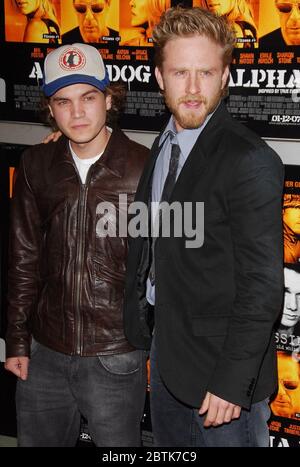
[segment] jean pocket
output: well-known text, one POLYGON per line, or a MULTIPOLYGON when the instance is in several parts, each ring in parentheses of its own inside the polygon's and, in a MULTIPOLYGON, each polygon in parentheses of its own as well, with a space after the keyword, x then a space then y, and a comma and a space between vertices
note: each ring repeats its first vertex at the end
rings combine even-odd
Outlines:
POLYGON ((98 358, 103 367, 110 373, 120 375, 127 375, 135 373, 139 371, 141 367, 143 358, 143 351, 139 350, 136 350, 131 352, 121 354, 111 355, 98 355, 98 358))

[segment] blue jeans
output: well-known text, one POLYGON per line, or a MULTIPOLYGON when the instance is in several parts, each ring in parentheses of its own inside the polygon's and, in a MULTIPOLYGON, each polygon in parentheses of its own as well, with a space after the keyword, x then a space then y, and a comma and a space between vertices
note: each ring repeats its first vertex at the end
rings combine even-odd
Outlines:
POLYGON ((134 447, 140 445, 140 423, 143 413, 145 398, 146 376, 146 352, 138 350, 124 354, 91 357, 69 356, 54 351, 34 341, 29 367, 29 375, 26 381, 18 380, 16 398, 17 411, 18 441, 19 446, 32 446, 37 447, 44 446, 69 447, 75 445, 79 435, 81 414, 87 419, 89 431, 93 441, 98 446, 130 446, 134 447))
POLYGON ((198 413, 199 408, 195 409, 182 403, 171 394, 164 384, 160 376, 157 366, 157 360, 155 344, 153 339, 150 356, 150 401, 152 426, 155 446, 160 447, 268 447, 269 443, 269 434, 267 422, 270 416, 270 409, 266 400, 252 405, 250 411, 242 409, 240 418, 217 427, 204 428, 203 424, 205 415, 201 416, 198 413))

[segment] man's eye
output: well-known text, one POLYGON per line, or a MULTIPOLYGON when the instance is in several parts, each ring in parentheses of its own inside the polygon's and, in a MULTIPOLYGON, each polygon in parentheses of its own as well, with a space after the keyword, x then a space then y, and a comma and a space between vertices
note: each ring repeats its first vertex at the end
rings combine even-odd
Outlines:
POLYGON ((283 381, 284 386, 286 389, 293 390, 297 389, 298 385, 298 382, 296 381, 285 381, 287 380, 283 381))

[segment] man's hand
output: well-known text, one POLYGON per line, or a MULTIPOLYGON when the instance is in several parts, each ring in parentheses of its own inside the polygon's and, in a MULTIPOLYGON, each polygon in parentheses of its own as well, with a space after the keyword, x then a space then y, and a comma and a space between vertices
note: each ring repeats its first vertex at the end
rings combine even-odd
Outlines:
POLYGON ((225 423, 230 423, 233 419, 237 419, 240 417, 241 407, 233 404, 222 399, 208 392, 207 393, 200 409, 199 410, 199 415, 202 415, 207 412, 204 423, 204 427, 208 427, 213 426, 217 427, 225 423))
POLYGON ((19 356, 21 357, 13 357, 7 358, 4 366, 6 370, 10 371, 18 377, 24 381, 26 380, 28 375, 29 357, 19 356))
POLYGON ((55 142, 59 139, 62 134, 60 131, 55 131, 57 132, 53 132, 48 135, 43 139, 42 143, 46 144, 50 142, 55 142))

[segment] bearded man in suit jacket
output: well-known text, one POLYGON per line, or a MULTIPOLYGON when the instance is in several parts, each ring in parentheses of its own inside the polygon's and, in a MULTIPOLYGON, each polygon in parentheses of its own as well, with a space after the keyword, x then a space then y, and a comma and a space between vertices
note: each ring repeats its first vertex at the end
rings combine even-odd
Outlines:
MULTIPOLYGON (((168 170, 172 144, 179 145, 180 153, 175 186, 168 199, 169 203, 177 202, 183 209, 190 205, 189 216, 195 237, 193 246, 188 229, 178 236, 178 227, 182 226, 181 216, 170 216, 170 235, 155 238, 139 236, 130 240, 125 306, 125 334, 135 347, 148 348, 153 335, 151 350, 151 413, 155 444, 161 446, 268 446, 269 396, 275 391, 277 383, 276 356, 273 328, 281 308, 283 289, 283 276, 281 203, 283 180, 283 168, 280 159, 264 141, 230 117, 222 101, 229 76, 229 66, 236 37, 225 19, 198 8, 172 8, 165 13, 153 33, 156 50, 156 77, 172 115, 166 127, 154 143, 151 156, 140 181, 135 199, 145 203, 161 201, 170 174, 168 170), (200 211, 195 203, 204 202, 204 240, 201 247, 200 211), (154 316, 154 333, 151 325, 154 316)), ((152 220, 156 214, 152 208, 152 220)))

